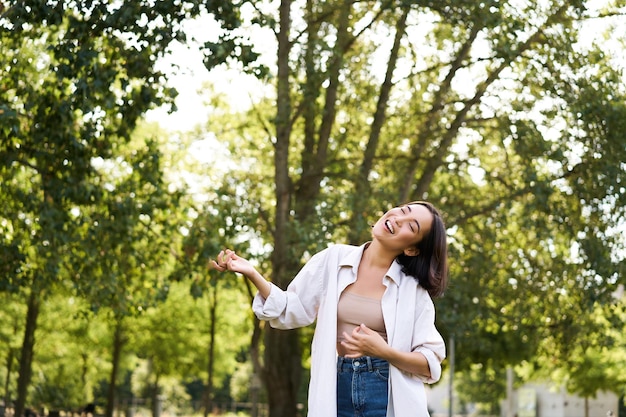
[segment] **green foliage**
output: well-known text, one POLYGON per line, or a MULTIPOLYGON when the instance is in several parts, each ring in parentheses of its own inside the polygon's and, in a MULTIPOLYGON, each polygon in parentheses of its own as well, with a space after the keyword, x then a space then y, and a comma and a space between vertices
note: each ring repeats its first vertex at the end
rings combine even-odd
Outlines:
POLYGON ((579 317, 575 325, 583 329, 594 328, 594 333, 572 332, 571 337, 568 341, 569 349, 564 352, 550 352, 554 361, 563 362, 568 368, 559 368, 545 371, 554 379, 565 384, 568 390, 583 397, 592 397, 599 390, 615 391, 619 395, 625 383, 623 373, 619 372, 626 360, 624 349, 626 344, 625 335, 622 327, 626 317, 624 299, 608 305, 596 305, 587 315, 579 317), (586 326, 584 322, 590 322, 586 326), (583 324, 578 323, 583 320, 583 324))
POLYGON ((161 405, 165 412, 175 413, 188 412, 188 406, 190 397, 186 392, 179 378, 175 377, 162 377, 158 378, 158 387, 154 387, 154 372, 151 365, 153 362, 141 360, 138 364, 133 373, 131 381, 133 389, 133 394, 138 398, 146 398, 150 399, 154 398, 154 389, 158 390, 157 394, 163 402, 161 405))
POLYGON ((41 313, 37 336, 38 346, 30 397, 33 404, 39 404, 51 410, 77 410, 94 400, 93 391, 97 382, 110 370, 110 359, 107 354, 107 340, 109 336, 103 318, 88 313, 86 304, 80 299, 57 293, 48 299, 41 313))
POLYGON ((500 405, 497 399, 505 397, 506 383, 506 369, 498 368, 488 364, 475 363, 471 365, 469 369, 464 372, 459 374, 455 381, 455 386, 460 387, 458 400, 462 409, 469 405, 475 405, 478 413, 485 415, 496 415, 500 414, 500 405))
MULTIPOLYGON (((596 16, 591 2, 344 2, 293 3, 287 18, 267 2, 133 2, 11 2, 0 15, 2 87, 0 94, 0 275, 1 316, 13 323, 0 330, 1 358, 15 365, 26 314, 24 297, 41 291, 43 301, 37 347, 31 397, 52 407, 79 404, 111 368, 112 323, 123 322, 126 336, 118 380, 127 372, 154 390, 168 388, 182 400, 181 383, 208 378, 210 325, 216 325, 214 386, 233 383, 244 397, 250 341, 249 291, 240 278, 207 273, 207 261, 226 245, 252 258, 266 275, 283 284, 311 254, 333 242, 359 243, 369 238, 369 223, 390 206, 410 200, 429 199, 443 211, 449 228, 451 285, 444 299, 437 300, 439 328, 457 340, 457 368, 466 382, 463 401, 484 401, 502 395, 501 372, 507 365, 526 364, 533 371, 517 370, 522 378, 541 377, 541 368, 583 395, 599 385, 622 391, 626 383, 614 370, 623 368, 623 311, 611 296, 624 280, 624 135, 626 114, 623 74, 603 45, 580 46, 581 24, 596 16), (225 64, 255 75, 266 85, 278 85, 277 95, 260 100, 240 114, 225 106, 223 97, 209 96, 212 113, 206 125, 177 140, 178 149, 215 137, 219 145, 207 163, 190 164, 164 143, 160 129, 138 123, 148 108, 171 106, 176 95, 155 65, 175 41, 188 41, 183 21, 207 13, 221 26, 203 45, 207 69, 225 64), (279 40, 281 73, 261 65, 252 30, 279 40), (203 184, 184 184, 188 177, 203 184), (398 32, 397 50, 391 47, 398 32)), ((308 346, 310 328, 289 342, 308 346)), ((17 368, 6 369, 13 390, 17 368)), ((624 2, 601 12, 610 17, 624 2)), ((607 37, 620 38, 608 25, 607 37)))
POLYGON ((169 238, 177 232, 177 223, 168 215, 179 199, 180 193, 169 193, 162 178, 161 156, 154 142, 148 140, 139 151, 131 150, 126 159, 119 158, 114 161, 101 161, 99 183, 103 190, 100 205, 82 209, 75 221, 81 225, 82 238, 74 253, 81 260, 73 265, 72 278, 79 292, 90 300, 94 311, 105 306, 112 308, 115 313, 123 315, 142 310, 165 298, 168 287, 167 271, 170 260, 169 238))
MULTIPOLYGON (((189 382, 199 377, 206 377, 207 361, 206 353, 210 335, 209 301, 206 297, 195 299, 189 292, 189 282, 173 284, 167 300, 156 308, 150 308, 138 321, 138 326, 134 333, 131 349, 138 353, 139 358, 150 362, 150 378, 173 375, 185 382, 189 382)), ((216 370, 216 384, 220 383, 225 377, 233 372, 237 354, 249 341, 247 334, 249 330, 249 323, 245 318, 249 315, 247 295, 240 289, 236 291, 220 290, 219 314, 217 318, 217 340, 216 360, 220 365, 216 370)), ((217 284, 221 287, 229 284, 225 282, 217 284)))
MULTIPOLYGON (((131 1, 114 4, 99 1, 78 3, 36 0, 13 2, 3 9, 0 18, 0 38, 3 48, 0 64, 3 74, 0 95, 0 153, 1 199, 7 203, 0 218, 3 275, 0 290, 31 295, 32 304, 23 343, 16 413, 21 413, 26 401, 26 389, 30 382, 34 334, 37 327, 37 307, 49 295, 73 287, 77 294, 86 299, 93 311, 105 310, 116 317, 135 314, 163 300, 167 294, 169 267, 172 263, 169 240, 177 230, 177 222, 171 222, 171 208, 176 207, 180 192, 169 192, 162 176, 161 156, 154 140, 142 140, 126 148, 141 116, 151 108, 172 105, 176 92, 166 85, 165 75, 155 64, 169 50, 172 40, 184 41, 183 21, 208 11, 203 3, 174 1, 158 2, 131 1)), ((37 399, 51 404, 61 397, 72 403, 78 398, 72 392, 41 388, 37 399)), ((45 375, 44 381, 67 377, 62 367, 45 375)), ((217 11, 221 5, 210 3, 217 11)))
POLYGON ((0 322, 4 324, 0 328, 0 345, 3 349, 0 353, 0 363, 4 364, 0 370, 0 380, 4 381, 3 388, 3 394, 0 398, 7 400, 12 397, 16 390, 16 373, 21 343, 22 330, 24 325, 25 307, 19 294, 15 294, 0 292, 0 322))
MULTIPOLYGON (((597 305, 608 305, 624 276, 624 175, 623 106, 625 95, 622 70, 598 45, 581 46, 582 27, 599 13, 587 2, 552 3, 452 2, 371 3, 367 8, 348 2, 308 2, 306 10, 292 4, 292 14, 304 17, 279 22, 281 29, 291 23, 292 36, 279 46, 278 97, 260 100, 237 120, 232 116, 214 116, 207 126, 229 150, 233 167, 223 182, 247 197, 236 203, 253 208, 262 221, 252 218, 254 234, 274 247, 271 269, 264 269, 283 285, 309 255, 331 242, 359 243, 369 238, 368 224, 392 204, 426 198, 442 209, 449 227, 451 286, 438 305, 438 323, 445 335, 454 335, 459 344, 457 370, 466 373, 480 365, 485 375, 496 375, 495 370, 533 358, 549 367, 567 370, 573 340, 604 331, 594 322, 585 320, 597 305), (395 65, 388 54, 395 31, 404 31, 395 65), (406 28, 401 25, 402 5, 410 7, 406 28), (273 170, 274 182, 263 188, 273 170), (290 95, 280 95, 286 85, 290 95), (392 75, 382 82, 384 71, 392 75)), ((618 32, 609 28, 606 37, 624 40, 618 32)), ((619 3, 601 15, 619 15, 619 3)), ((492 398, 503 394, 494 387, 492 398)))

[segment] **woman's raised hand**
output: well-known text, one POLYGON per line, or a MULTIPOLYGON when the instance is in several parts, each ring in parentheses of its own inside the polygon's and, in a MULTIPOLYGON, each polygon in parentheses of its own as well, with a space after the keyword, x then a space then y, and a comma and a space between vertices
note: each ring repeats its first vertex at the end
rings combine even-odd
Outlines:
POLYGON ((215 260, 211 260, 210 265, 215 269, 222 272, 229 271, 240 273, 244 275, 258 290, 261 296, 265 298, 269 296, 271 289, 271 285, 254 267, 249 261, 239 256, 233 251, 229 249, 221 250, 215 260))
POLYGON ((247 276, 252 276, 256 271, 255 269, 249 261, 239 256, 233 251, 229 249, 221 250, 215 260, 211 260, 211 266, 215 269, 222 272, 227 271, 237 272, 247 276))

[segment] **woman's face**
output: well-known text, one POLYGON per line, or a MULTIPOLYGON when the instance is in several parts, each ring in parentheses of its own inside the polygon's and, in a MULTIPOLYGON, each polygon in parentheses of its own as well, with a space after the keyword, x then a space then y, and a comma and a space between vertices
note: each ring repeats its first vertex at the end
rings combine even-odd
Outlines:
POLYGON ((377 221, 372 230, 372 237, 391 249, 396 250, 401 252, 416 245, 430 231, 433 221, 433 215, 426 206, 418 204, 411 204, 393 208, 387 212, 377 221))

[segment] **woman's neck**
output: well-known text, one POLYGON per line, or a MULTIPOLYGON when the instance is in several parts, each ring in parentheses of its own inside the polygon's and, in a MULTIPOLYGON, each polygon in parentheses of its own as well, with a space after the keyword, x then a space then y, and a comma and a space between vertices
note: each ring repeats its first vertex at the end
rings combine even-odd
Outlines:
POLYGON ((387 270, 391 265, 397 256, 397 254, 385 250, 374 240, 367 245, 364 251, 362 259, 361 264, 369 268, 378 268, 387 270))

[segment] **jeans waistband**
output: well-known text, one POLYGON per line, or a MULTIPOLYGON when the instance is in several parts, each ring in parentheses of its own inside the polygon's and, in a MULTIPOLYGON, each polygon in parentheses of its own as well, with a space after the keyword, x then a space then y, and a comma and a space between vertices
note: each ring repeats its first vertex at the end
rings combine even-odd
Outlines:
POLYGON ((381 369, 385 369, 389 367, 389 365, 387 361, 383 359, 374 357, 366 356, 361 357, 357 358, 348 358, 339 356, 337 362, 337 371, 355 370, 372 372, 381 369))

